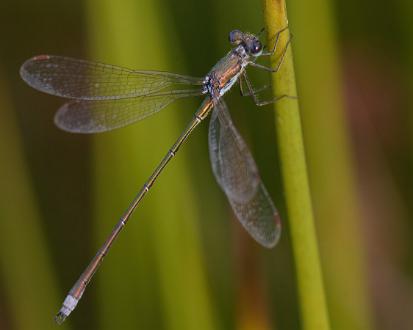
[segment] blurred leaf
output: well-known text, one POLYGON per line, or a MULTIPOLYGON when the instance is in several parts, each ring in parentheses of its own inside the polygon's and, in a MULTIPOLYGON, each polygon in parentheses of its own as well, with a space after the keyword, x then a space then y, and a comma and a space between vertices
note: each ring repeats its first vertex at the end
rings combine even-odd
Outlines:
MULTIPOLYGON (((99 293, 101 304, 100 317, 102 328, 134 329, 138 326, 144 328, 187 329, 212 329, 216 327, 206 283, 198 226, 199 215, 193 196, 193 188, 187 174, 187 155, 184 147, 167 168, 138 209, 111 253, 101 270, 99 293)), ((125 129, 96 137, 95 143, 96 185, 96 227, 98 242, 102 241, 132 198, 173 143, 185 126, 176 114, 178 107, 173 104, 158 115, 125 129)), ((174 32, 168 22, 169 17, 160 4, 154 1, 140 1, 106 2, 90 0, 88 4, 88 16, 93 57, 99 60, 141 69, 167 70, 170 61, 180 53, 174 46, 174 32)), ((188 122, 191 115, 188 111, 188 122)))
MULTIPOLYGON (((37 206, 34 198, 30 180, 22 150, 21 140, 16 124, 12 107, 5 83, 1 78, 0 83, 0 147, 2 158, 0 162, 0 180, 2 188, 0 192, 0 269, 12 315, 13 328, 25 330, 52 329, 56 327, 53 320, 53 316, 60 303, 57 293, 57 286, 55 276, 43 231, 43 225, 40 220, 37 206)), ((66 326, 61 329, 68 329, 66 326)))

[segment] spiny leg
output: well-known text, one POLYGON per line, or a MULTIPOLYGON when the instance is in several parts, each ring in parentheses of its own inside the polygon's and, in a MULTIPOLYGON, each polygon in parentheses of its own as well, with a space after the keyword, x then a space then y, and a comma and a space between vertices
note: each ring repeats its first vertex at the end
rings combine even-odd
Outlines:
MULTIPOLYGON (((275 35, 270 38, 269 41, 275 38, 274 46, 273 47, 271 51, 267 52, 264 52, 260 55, 263 56, 272 56, 275 52, 277 48, 279 39, 281 33, 288 29, 288 24, 287 26, 283 28, 277 32, 276 31, 275 35)), ((265 28, 263 28, 260 33, 264 31, 265 28)))
POLYGON ((241 96, 252 96, 253 94, 257 94, 262 92, 270 87, 270 85, 263 85, 262 87, 255 89, 252 90, 252 92, 249 90, 244 90, 243 83, 244 76, 248 79, 246 74, 244 71, 244 74, 240 76, 239 82, 240 92, 241 96))
POLYGON ((259 36, 265 31, 265 27, 261 28, 260 30, 256 35, 257 37, 261 37, 259 36))
MULTIPOLYGON (((288 48, 290 44, 293 37, 291 33, 283 50, 279 60, 275 67, 276 68, 269 67, 253 62, 250 63, 251 66, 256 67, 260 69, 274 73, 278 72, 283 62, 288 48)), ((287 28, 284 28, 277 33, 276 41, 275 43, 272 51, 267 53, 264 53, 260 56, 271 56, 275 53, 279 38, 280 33, 286 29, 287 28)))
POLYGON ((241 81, 244 79, 248 89, 248 95, 252 96, 254 103, 258 106, 262 106, 274 103, 284 98, 297 99, 297 97, 296 96, 292 96, 285 94, 278 96, 275 97, 269 100, 260 100, 258 94, 264 89, 268 87, 269 86, 264 86, 263 88, 255 90, 254 89, 251 83, 246 74, 244 71, 240 79, 240 87, 242 83, 241 81))

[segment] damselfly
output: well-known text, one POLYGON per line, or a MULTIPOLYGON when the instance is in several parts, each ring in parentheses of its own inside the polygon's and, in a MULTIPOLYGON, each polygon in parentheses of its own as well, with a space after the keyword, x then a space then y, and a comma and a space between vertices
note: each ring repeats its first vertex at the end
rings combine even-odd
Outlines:
POLYGON ((280 35, 286 28, 276 33, 273 49, 265 51, 257 35, 234 30, 229 33, 229 40, 233 47, 231 51, 217 63, 205 77, 198 78, 158 71, 136 71, 110 65, 58 56, 44 55, 36 56, 23 63, 20 73, 25 82, 35 89, 50 94, 71 99, 56 112, 55 122, 58 127, 69 132, 84 133, 104 132, 133 123, 159 111, 177 99, 193 96, 205 96, 204 100, 181 135, 172 146, 140 190, 107 239, 68 294, 56 318, 57 323, 61 323, 73 311, 91 279, 113 243, 137 206, 168 163, 173 158, 195 128, 212 112, 209 127, 209 151, 213 172, 219 185, 225 193, 236 216, 244 227, 255 240, 265 247, 270 248, 276 244, 280 235, 281 225, 278 213, 266 189, 261 181, 256 164, 246 144, 234 126, 222 96, 238 81, 243 95, 251 96, 258 106, 272 103, 286 95, 263 101, 259 99, 259 91, 254 89, 246 73, 246 67, 251 66, 271 72, 277 72, 283 61, 290 39, 289 39, 274 69, 255 62, 261 56, 270 56, 275 53, 280 35))

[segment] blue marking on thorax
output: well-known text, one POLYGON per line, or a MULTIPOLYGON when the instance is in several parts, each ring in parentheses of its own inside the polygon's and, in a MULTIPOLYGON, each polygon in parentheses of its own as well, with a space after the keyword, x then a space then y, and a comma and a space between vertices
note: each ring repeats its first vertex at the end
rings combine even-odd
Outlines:
POLYGON ((234 84, 235 84, 239 77, 242 72, 242 70, 240 70, 236 75, 229 80, 225 86, 221 88, 220 92, 220 96, 222 96, 231 89, 234 84))

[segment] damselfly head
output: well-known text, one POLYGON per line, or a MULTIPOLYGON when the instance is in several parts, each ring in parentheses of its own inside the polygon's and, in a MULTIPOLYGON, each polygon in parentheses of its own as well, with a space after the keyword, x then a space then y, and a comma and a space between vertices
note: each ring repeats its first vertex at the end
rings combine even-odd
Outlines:
POLYGON ((252 38, 248 38, 245 43, 246 48, 247 50, 251 55, 256 57, 261 55, 263 48, 262 44, 258 38, 252 35, 252 38))
POLYGON ((262 44, 257 36, 253 34, 249 33, 245 33, 239 30, 234 30, 229 33, 229 40, 231 44, 236 46, 240 45, 244 46, 245 49, 248 54, 256 57, 261 55, 263 49, 262 44))

